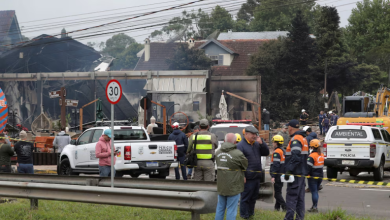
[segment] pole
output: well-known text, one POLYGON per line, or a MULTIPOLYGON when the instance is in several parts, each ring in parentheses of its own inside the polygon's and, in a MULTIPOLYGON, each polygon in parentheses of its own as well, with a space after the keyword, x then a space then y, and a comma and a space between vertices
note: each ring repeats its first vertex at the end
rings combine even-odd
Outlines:
POLYGON ((147 113, 146 110, 147 102, 146 104, 146 99, 144 99, 144 124, 145 130, 147 128, 146 121, 147 114, 145 113, 147 113))
POLYGON ((114 148, 114 106, 115 105, 111 104, 111 137, 112 135, 111 140, 111 188, 115 187, 114 186, 114 151, 115 153, 114 148))
POLYGON ((66 93, 65 95, 66 90, 65 92, 65 87, 61 87, 61 129, 65 129, 66 125, 66 117, 65 119, 66 111, 66 107, 65 101, 66 93))
POLYGON ((163 134, 166 134, 166 108, 164 105, 163 110, 163 134))
POLYGON ((325 73, 324 88, 324 98, 326 98, 326 94, 327 84, 327 59, 325 59, 325 73))
POLYGON ((83 129, 83 108, 80 108, 79 112, 80 116, 79 115, 80 126, 80 130, 82 133, 83 129))

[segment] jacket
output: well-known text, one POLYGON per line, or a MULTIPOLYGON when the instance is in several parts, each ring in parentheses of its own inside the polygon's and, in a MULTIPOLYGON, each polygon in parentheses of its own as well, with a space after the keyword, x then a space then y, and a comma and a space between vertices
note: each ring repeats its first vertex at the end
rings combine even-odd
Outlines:
POLYGON ((307 161, 308 167, 308 175, 312 176, 313 177, 323 177, 324 159, 324 154, 318 154, 316 147, 310 155, 307 161))
POLYGON ((61 131, 55 138, 52 144, 58 148, 58 152, 61 153, 65 146, 69 144, 70 144, 71 138, 70 136, 63 131, 61 131))
POLYGON ((218 147, 218 142, 216 136, 212 133, 209 132, 205 130, 202 130, 198 132, 193 134, 189 139, 188 147, 187 152, 188 153, 190 153, 194 148, 193 143, 194 145, 194 140, 193 140, 196 134, 201 135, 211 135, 212 150, 211 150, 214 160, 215 151, 218 147))
POLYGON ((277 181, 280 181, 280 174, 274 174, 277 173, 285 173, 285 151, 283 148, 279 147, 277 148, 276 148, 271 158, 270 173, 270 174, 272 178, 276 178, 277 181))
POLYGON ((0 166, 2 165, 6 165, 10 166, 11 164, 11 158, 14 154, 14 151, 12 147, 8 144, 0 144, 0 166))
POLYGON ((244 191, 244 179, 245 175, 243 170, 247 169, 248 161, 244 155, 241 151, 237 149, 236 145, 228 142, 224 142, 221 147, 216 153, 216 160, 218 177, 217 180, 217 186, 218 194, 224 196, 233 196, 239 194, 244 191), (229 171, 233 169, 235 171, 229 171))
POLYGON ((326 116, 325 114, 319 114, 318 118, 319 116, 319 123, 321 124, 323 120, 326 116))
POLYGON ((308 173, 307 162, 308 155, 309 151, 309 149, 307 141, 305 137, 306 136, 306 132, 302 130, 299 130, 293 134, 288 146, 286 150, 286 161, 285 165, 286 173, 288 173, 296 175, 305 175, 308 173))
POLYGON ((287 147, 290 140, 290 134, 289 136, 288 132, 279 131, 278 134, 279 135, 281 135, 282 136, 284 140, 283 147, 285 148, 287 147))
POLYGON ((264 111, 262 116, 263 120, 263 124, 269 124, 270 122, 270 112, 269 111, 265 111, 265 113, 264 111))
MULTIPOLYGON (((101 136, 95 147, 95 154, 96 158, 99 158, 99 166, 111 166, 111 141, 108 142, 101 136)), ((115 166, 116 159, 115 155, 114 158, 114 164, 115 166)))
POLYGON ((184 133, 179 129, 176 129, 169 135, 168 140, 173 140, 176 142, 177 148, 178 157, 184 157, 186 154, 188 146, 188 139, 184 133))
POLYGON ((330 117, 330 121, 332 126, 337 125, 337 121, 339 117, 337 115, 333 115, 330 117))
POLYGON ((261 160, 261 156, 268 156, 269 154, 269 149, 267 145, 264 140, 262 140, 262 144, 260 144, 256 141, 252 144, 248 143, 248 142, 244 137, 237 145, 237 149, 238 149, 243 152, 243 153, 248 160, 248 167, 246 173, 245 171, 245 176, 247 180, 254 179, 260 179, 261 177, 261 173, 259 172, 249 172, 252 171, 262 171, 261 160))
POLYGON ((329 120, 328 116, 327 118, 326 116, 323 120, 322 124, 324 125, 322 126, 328 126, 330 121, 329 120))
POLYGON ((317 133, 313 132, 311 132, 306 138, 308 144, 310 145, 310 141, 314 139, 319 139, 317 137, 317 133))

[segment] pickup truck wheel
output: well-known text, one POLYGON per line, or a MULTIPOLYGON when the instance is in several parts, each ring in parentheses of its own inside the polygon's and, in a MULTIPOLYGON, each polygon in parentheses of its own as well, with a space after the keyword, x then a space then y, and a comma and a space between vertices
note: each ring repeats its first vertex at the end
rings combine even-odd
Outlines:
POLYGON ((379 166, 379 167, 374 169, 374 180, 377 181, 382 181, 384 177, 384 169, 383 160, 381 160, 381 162, 379 166))
POLYGON ((68 158, 66 158, 62 160, 60 164, 59 171, 59 175, 64 175, 66 176, 75 175, 77 174, 73 172, 68 158))
POLYGON ((328 165, 327 170, 327 178, 337 179, 337 175, 338 171, 336 168, 330 167, 328 165))
POLYGON ((121 171, 116 171, 115 173, 115 177, 123 177, 124 173, 121 171))

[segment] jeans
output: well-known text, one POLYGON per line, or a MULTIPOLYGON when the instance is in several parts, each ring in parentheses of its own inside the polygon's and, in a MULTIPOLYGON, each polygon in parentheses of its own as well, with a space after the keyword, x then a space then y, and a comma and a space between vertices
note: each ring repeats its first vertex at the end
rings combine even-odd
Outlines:
POLYGON ((225 213, 225 209, 227 209, 226 214, 226 220, 235 220, 237 215, 237 211, 238 203, 240 198, 240 194, 238 194, 234 196, 226 196, 218 195, 218 202, 216 211, 215 220, 223 220, 224 218, 225 213))
POLYGON ((257 198, 258 199, 260 184, 260 179, 247 179, 245 185, 244 190, 241 194, 240 209, 240 214, 241 218, 248 218, 254 215, 254 211, 257 198))
POLYGON ((319 188, 322 182, 322 179, 313 179, 309 178, 308 181, 309 188, 311 192, 312 196, 313 208, 317 208, 319 198, 318 191, 319 188))
POLYGON ((19 163, 19 166, 17 168, 18 173, 33 174, 34 174, 33 164, 23 164, 19 163))
MULTIPOLYGON (((99 176, 102 177, 110 177, 111 175, 111 166, 99 166, 99 176)), ((114 177, 116 172, 114 168, 114 177)))
POLYGON ((188 175, 192 176, 193 168, 188 168, 188 175))
POLYGON ((323 134, 323 127, 320 121, 319 124, 320 134, 323 134))
MULTIPOLYGON (((186 170, 186 166, 184 166, 184 164, 185 156, 181 156, 183 157, 178 157, 179 165, 181 168, 182 175, 184 180, 187 180, 186 170)), ((175 176, 177 180, 180 180, 180 176, 179 169, 177 166, 175 169, 175 176)))
POLYGON ((269 130, 269 124, 264 124, 264 130, 269 130))

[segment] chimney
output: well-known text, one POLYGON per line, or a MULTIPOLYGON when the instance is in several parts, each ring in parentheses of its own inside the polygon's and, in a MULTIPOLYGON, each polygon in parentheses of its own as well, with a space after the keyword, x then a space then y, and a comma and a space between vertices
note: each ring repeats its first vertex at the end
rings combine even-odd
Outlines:
POLYGON ((228 38, 231 39, 232 37, 232 30, 230 28, 228 31, 228 38))
POLYGON ((146 38, 145 41, 144 52, 145 58, 145 62, 149 61, 150 57, 150 42, 149 38, 146 38))
POLYGON ((187 47, 190 49, 194 47, 195 46, 195 42, 194 38, 190 38, 187 42, 189 46, 187 47))

